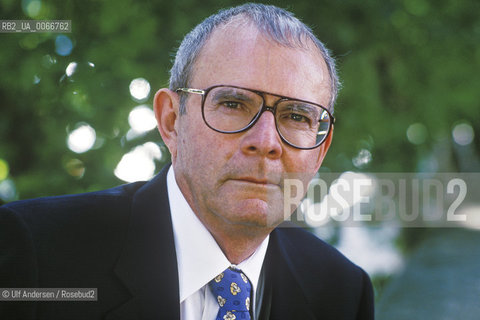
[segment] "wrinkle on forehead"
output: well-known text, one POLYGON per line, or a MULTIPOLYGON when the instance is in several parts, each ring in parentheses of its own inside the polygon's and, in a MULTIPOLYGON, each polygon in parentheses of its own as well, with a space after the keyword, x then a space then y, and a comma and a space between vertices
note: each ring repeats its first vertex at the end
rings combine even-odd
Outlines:
MULTIPOLYGON (((311 101, 323 104, 328 104, 327 100, 321 103, 306 96, 296 96, 292 91, 294 87, 309 87, 315 79, 318 91, 327 92, 330 96, 330 79, 325 61, 313 42, 309 40, 308 48, 298 47, 294 48, 282 45, 263 33, 249 20, 237 18, 228 24, 216 29, 212 34, 201 51, 195 64, 192 80, 192 84, 198 85, 195 80, 199 77, 212 79, 219 78, 218 69, 226 71, 225 64, 242 62, 245 67, 231 68, 229 72, 231 82, 222 84, 236 84, 241 86, 242 79, 248 78, 247 72, 257 73, 255 80, 256 86, 250 88, 311 101), (277 77, 285 80, 274 91, 271 85, 277 77), (309 64, 312 68, 303 68, 309 64)), ((248 86, 251 82, 243 82, 243 86, 248 86)), ((203 83, 199 85, 206 87, 207 83, 203 83)), ((212 82, 207 85, 221 84, 212 82)))
POLYGON ((252 45, 260 40, 269 42, 270 44, 292 49, 296 49, 305 52, 309 52, 313 55, 318 55, 320 57, 320 63, 324 63, 323 55, 315 44, 307 35, 303 33, 294 37, 294 32, 285 28, 274 31, 268 23, 259 25, 243 13, 233 17, 228 21, 219 25, 211 32, 195 60, 193 67, 193 72, 196 72, 196 63, 205 52, 207 48, 215 37, 222 37, 232 40, 242 37, 252 44, 252 45))

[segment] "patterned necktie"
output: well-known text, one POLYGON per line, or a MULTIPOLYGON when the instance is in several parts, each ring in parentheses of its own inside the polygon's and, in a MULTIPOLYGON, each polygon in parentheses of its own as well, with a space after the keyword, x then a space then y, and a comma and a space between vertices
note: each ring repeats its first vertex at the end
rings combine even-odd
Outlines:
POLYGON ((241 320, 239 319, 251 320, 250 313, 250 304, 252 287, 248 278, 238 269, 229 268, 209 282, 209 286, 217 301, 220 307, 216 320, 241 320))

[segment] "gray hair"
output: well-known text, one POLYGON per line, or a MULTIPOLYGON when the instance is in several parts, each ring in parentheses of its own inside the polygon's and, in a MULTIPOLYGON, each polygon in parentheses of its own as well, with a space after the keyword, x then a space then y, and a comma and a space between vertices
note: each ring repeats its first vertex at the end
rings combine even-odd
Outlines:
MULTIPOLYGON (((313 42, 320 52, 326 63, 329 72, 331 87, 331 96, 328 107, 333 113, 333 108, 340 86, 340 84, 335 65, 335 61, 331 56, 329 51, 324 45, 313 33, 311 29, 298 19, 290 12, 274 6, 255 3, 247 3, 240 6, 222 10, 215 14, 207 18, 186 35, 177 51, 174 63, 170 71, 169 89, 173 90, 184 87, 188 87, 195 62, 205 44, 214 30, 218 27, 226 24, 231 21, 236 17, 241 16, 246 18, 265 36, 277 43, 287 47, 308 49, 309 41, 313 42)), ((186 95, 181 95, 180 106, 180 113, 185 114, 185 107, 186 95)))

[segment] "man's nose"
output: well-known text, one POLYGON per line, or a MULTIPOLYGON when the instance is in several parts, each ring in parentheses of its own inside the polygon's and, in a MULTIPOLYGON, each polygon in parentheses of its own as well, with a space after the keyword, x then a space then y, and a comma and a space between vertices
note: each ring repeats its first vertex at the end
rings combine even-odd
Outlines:
POLYGON ((244 153, 250 155, 259 155, 263 157, 267 157, 271 159, 275 159, 280 157, 282 153, 282 142, 275 125, 275 118, 272 112, 264 111, 253 127, 246 131, 241 144, 241 148, 244 153))

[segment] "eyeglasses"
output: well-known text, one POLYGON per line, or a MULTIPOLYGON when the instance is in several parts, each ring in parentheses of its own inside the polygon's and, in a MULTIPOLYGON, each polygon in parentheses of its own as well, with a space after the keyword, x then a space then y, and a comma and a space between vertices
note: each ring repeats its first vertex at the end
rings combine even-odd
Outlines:
POLYGON ((202 116, 207 126, 218 132, 227 134, 243 132, 251 128, 265 111, 269 111, 273 113, 278 134, 286 144, 299 149, 312 149, 321 145, 326 139, 332 128, 335 119, 326 108, 318 104, 298 99, 295 99, 266 92, 234 86, 216 85, 203 90, 190 88, 176 88, 177 93, 188 93, 202 95, 202 116), (280 97, 272 106, 266 106, 265 95, 280 97))

